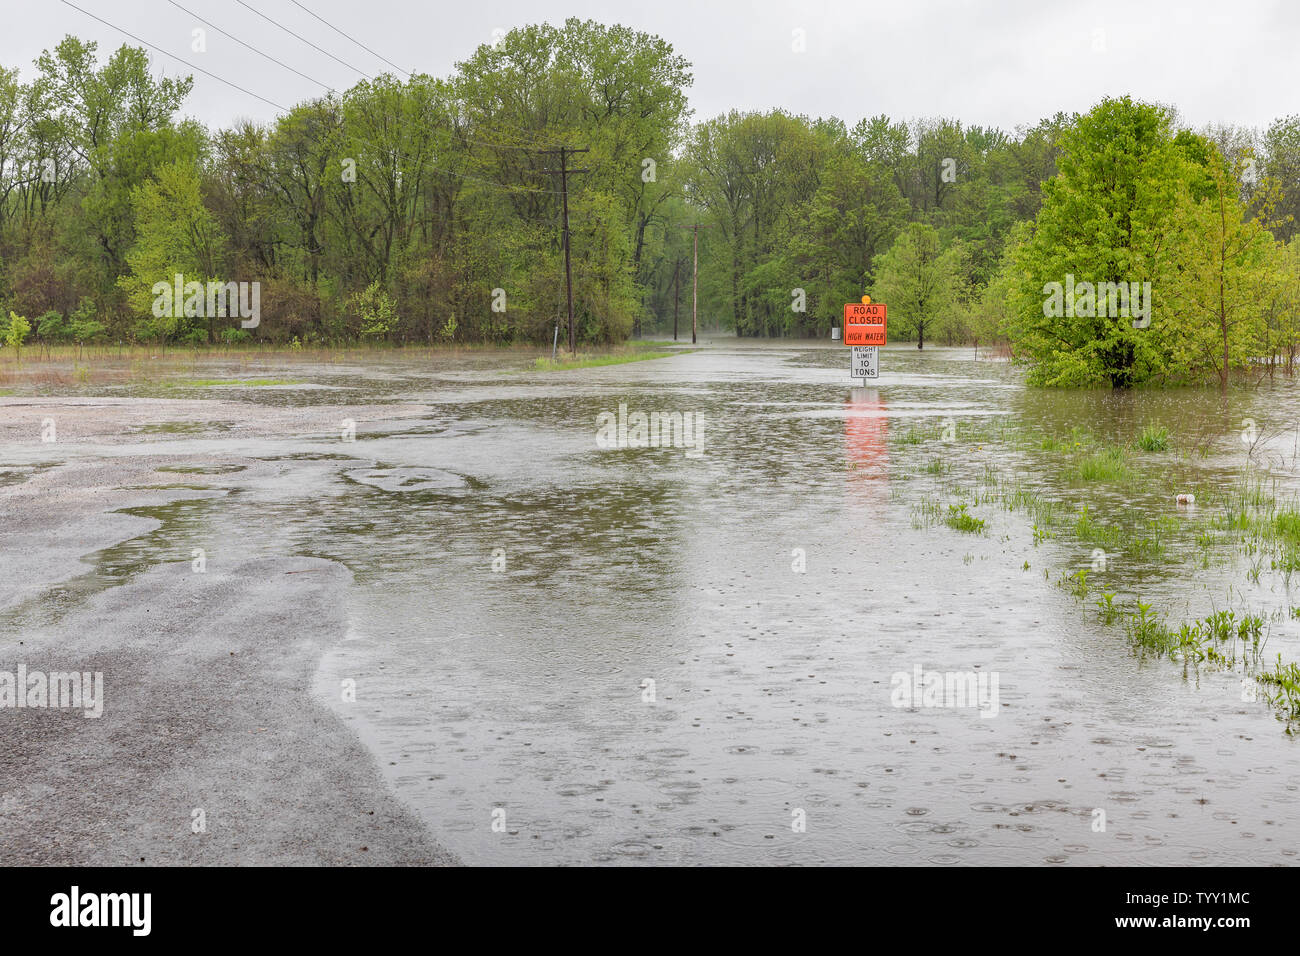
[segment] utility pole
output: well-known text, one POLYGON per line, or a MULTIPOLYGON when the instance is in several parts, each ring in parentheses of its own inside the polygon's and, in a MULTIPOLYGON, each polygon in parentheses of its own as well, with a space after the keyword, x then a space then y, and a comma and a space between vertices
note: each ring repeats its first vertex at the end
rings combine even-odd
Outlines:
POLYGON ((549 173, 559 172, 561 176, 561 189, 563 213, 563 245, 564 249, 568 324, 569 352, 576 352, 576 343, 574 323, 571 278, 570 241, 567 200, 567 174, 587 172, 587 168, 568 169, 567 164, 568 153, 589 152, 589 148, 575 148, 562 146, 557 149, 541 150, 542 153, 559 152, 560 160, 560 170, 542 170, 549 173))
POLYGON ((678 338, 678 317, 679 295, 679 280, 678 276, 681 262, 678 258, 675 263, 673 282, 674 286, 674 328, 673 337, 676 342, 678 338))
POLYGON ((692 344, 696 344, 697 340, 697 319, 698 297, 698 223, 693 227, 694 247, 693 288, 692 331, 692 344))
MULTIPOLYGON (((698 231, 700 224, 696 223, 691 226, 681 226, 692 230, 694 239, 694 264, 693 287, 692 330, 692 344, 696 344, 697 340, 698 281, 698 231)), ((705 228, 710 228, 706 224, 705 228)))

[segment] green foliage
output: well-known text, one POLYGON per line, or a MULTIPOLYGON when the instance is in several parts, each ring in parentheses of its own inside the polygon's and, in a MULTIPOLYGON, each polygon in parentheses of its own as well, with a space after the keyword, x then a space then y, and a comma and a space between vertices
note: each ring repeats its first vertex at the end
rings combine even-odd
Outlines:
POLYGON ((919 348, 923 347, 926 332, 951 315, 958 306, 962 295, 962 250, 959 244, 943 248, 937 229, 923 223, 911 223, 900 235, 894 244, 878 263, 876 279, 872 289, 873 299, 888 304, 892 337, 916 338, 919 348))
POLYGON ((392 331, 398 320, 393 300, 376 279, 364 291, 353 294, 349 300, 349 306, 360 319, 360 334, 363 338, 376 339, 386 338, 392 331))
POLYGON ((1171 442, 1169 430, 1165 427, 1152 424, 1147 424, 1143 429, 1137 440, 1138 447, 1145 451, 1152 452, 1164 452, 1170 448, 1171 442))
POLYGON ((691 121, 691 65, 661 36, 577 19, 514 28, 497 42, 466 51, 448 75, 382 76, 295 106, 267 124, 244 122, 210 132, 183 116, 193 81, 152 73, 147 51, 126 45, 101 58, 95 44, 68 37, 39 57, 30 78, 0 67, 0 167, 42 170, 42 176, 7 177, 0 205, 0 289, 16 312, 33 316, 40 341, 243 341, 220 315, 153 314, 155 282, 259 281, 265 320, 250 336, 269 341, 546 342, 566 313, 557 149, 579 143, 590 152, 567 156, 569 215, 574 317, 579 342, 602 345, 690 323, 697 223, 700 324, 749 336, 824 336, 865 290, 890 306, 893 337, 995 345, 1005 338, 1036 384, 1080 386, 1226 380, 1264 356, 1290 370, 1300 349, 1300 117, 1281 118, 1254 142, 1179 129, 1170 110, 1125 99, 1106 99, 1083 117, 1059 113, 1013 135, 942 116, 903 122, 875 115, 854 124, 779 111, 726 113, 691 121), (1045 316, 1043 287, 1069 274, 1092 282, 1151 281, 1151 325, 1143 330, 1110 315, 1045 316), (1244 169, 1257 153, 1264 179, 1247 184, 1244 169), (509 310, 493 310, 495 288, 508 291, 509 310))
POLYGON ((69 331, 63 315, 56 310, 50 310, 40 316, 36 319, 36 334, 42 341, 49 342, 63 341, 67 338, 69 331))
POLYGON ((1002 271, 1013 301, 1003 325, 1020 359, 1031 366, 1030 381, 1040 385, 1126 387, 1154 381, 1178 382, 1213 375, 1226 385, 1230 369, 1243 367, 1258 350, 1263 320, 1260 296, 1280 255, 1260 222, 1246 217, 1236 172, 1213 143, 1188 131, 1175 131, 1170 110, 1125 98, 1104 100, 1062 135, 1058 175, 1044 184, 1043 204, 1032 226, 1011 249, 1002 271))
POLYGON ((968 514, 966 504, 960 505, 950 505, 945 519, 945 524, 952 529, 965 533, 983 533, 985 526, 985 521, 968 514))
POLYGON ((183 303, 173 301, 169 290, 167 301, 171 309, 156 310, 158 295, 153 289, 158 282, 171 289, 176 275, 182 275, 184 283, 217 281, 224 256, 225 238, 202 200, 198 175, 191 166, 176 162, 156 170, 156 177, 139 186, 131 196, 136 222, 136 240, 126 257, 131 272, 119 278, 117 285, 126 293, 127 302, 140 319, 136 329, 144 338, 179 338, 185 341, 215 341, 217 316, 191 316, 183 314, 183 303))
POLYGON ((10 311, 8 321, 4 329, 4 343, 14 349, 16 359, 20 356, 22 346, 31 329, 30 323, 27 318, 10 311))
POLYGON ((91 343, 101 341, 106 338, 107 328, 103 323, 96 320, 97 310, 95 302, 88 297, 83 297, 78 306, 69 317, 67 328, 69 337, 75 341, 83 343, 91 343))

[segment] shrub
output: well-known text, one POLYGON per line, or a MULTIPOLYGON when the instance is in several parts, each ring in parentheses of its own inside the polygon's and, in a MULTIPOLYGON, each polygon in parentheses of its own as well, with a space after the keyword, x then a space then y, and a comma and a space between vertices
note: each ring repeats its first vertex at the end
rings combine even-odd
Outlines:
POLYGON ((382 287, 377 279, 363 291, 349 296, 349 306, 361 321, 361 337, 374 339, 387 337, 396 325, 398 318, 394 302, 382 287))

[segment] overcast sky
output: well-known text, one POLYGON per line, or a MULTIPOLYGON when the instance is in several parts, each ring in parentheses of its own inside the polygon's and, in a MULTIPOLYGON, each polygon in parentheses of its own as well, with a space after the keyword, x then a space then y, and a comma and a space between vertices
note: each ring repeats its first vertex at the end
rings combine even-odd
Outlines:
MULTIPOLYGON (((1300 110, 1300 3, 1295 0, 1207 0, 1100 2, 933 0, 755 0, 751 2, 696 0, 472 0, 465 2, 390 0, 299 0, 302 5, 399 66, 443 76, 497 30, 544 20, 557 25, 570 16, 616 22, 660 35, 693 64, 695 80, 690 96, 697 121, 728 110, 782 108, 799 113, 840 116, 849 123, 883 112, 897 119, 937 114, 1009 130, 1061 111, 1084 111, 1104 95, 1125 93, 1177 106, 1185 121, 1196 127, 1215 121, 1258 127, 1300 110)), ((167 0, 70 0, 117 27, 284 107, 318 94, 321 88, 219 34, 167 0), (192 30, 206 28, 207 52, 191 52, 192 30)), ((194 14, 321 82, 345 90, 364 73, 375 75, 387 66, 287 0, 244 0, 250 6, 349 64, 340 63, 278 29, 235 0, 175 0, 194 14)), ((3 0, 0 63, 32 75, 34 59, 68 33, 99 41, 101 55, 130 39, 56 0, 3 0)), ((185 108, 208 125, 227 125, 239 117, 270 119, 277 109, 195 71, 195 89, 185 108)), ((171 74, 194 72, 151 49, 155 69, 171 74)))

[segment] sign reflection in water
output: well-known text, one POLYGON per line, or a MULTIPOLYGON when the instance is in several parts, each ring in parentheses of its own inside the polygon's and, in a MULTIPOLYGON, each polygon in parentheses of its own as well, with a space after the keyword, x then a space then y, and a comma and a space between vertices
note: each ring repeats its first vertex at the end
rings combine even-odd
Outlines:
POLYGON ((888 490, 888 420, 886 407, 876 388, 853 388, 845 404, 845 444, 850 488, 860 495, 884 499, 888 490))

